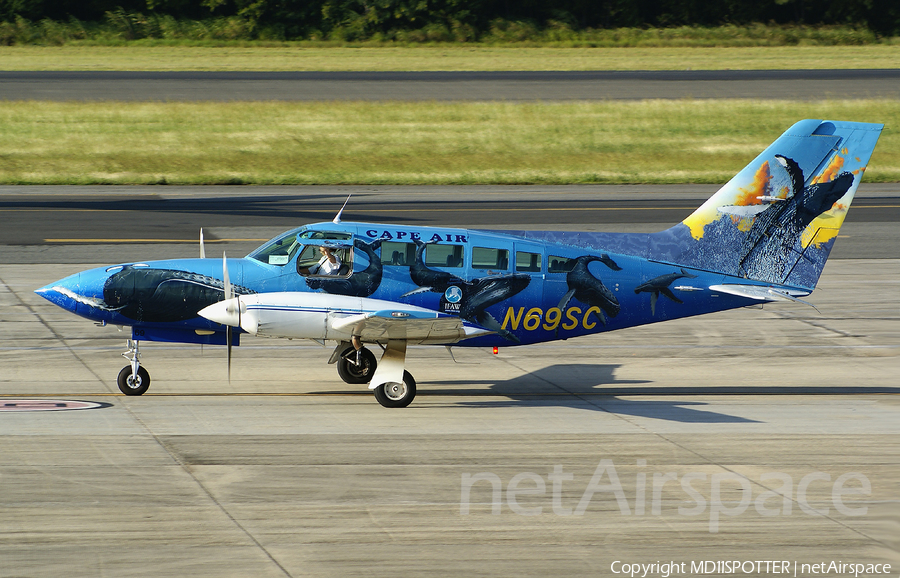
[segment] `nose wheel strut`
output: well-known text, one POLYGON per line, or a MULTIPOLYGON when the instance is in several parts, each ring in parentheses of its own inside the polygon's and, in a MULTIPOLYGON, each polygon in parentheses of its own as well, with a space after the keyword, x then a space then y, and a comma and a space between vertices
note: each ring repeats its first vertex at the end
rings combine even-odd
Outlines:
POLYGON ((134 396, 144 394, 148 389, 150 385, 150 376, 148 371, 140 365, 140 356, 139 341, 128 339, 127 344, 128 350, 121 355, 131 363, 119 372, 117 379, 117 384, 121 392, 127 395, 134 396))

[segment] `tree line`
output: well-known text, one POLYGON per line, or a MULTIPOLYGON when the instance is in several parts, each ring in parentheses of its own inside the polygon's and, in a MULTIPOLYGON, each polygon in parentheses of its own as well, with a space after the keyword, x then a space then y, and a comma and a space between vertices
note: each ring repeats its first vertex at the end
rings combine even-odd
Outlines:
POLYGON ((862 28, 880 36, 900 35, 900 2, 896 0, 0 0, 0 21, 7 23, 49 22, 76 23, 88 27, 93 23, 144 30, 143 36, 153 36, 151 22, 158 28, 185 21, 217 21, 235 29, 234 33, 247 39, 262 38, 289 40, 372 40, 474 41, 492 33, 495 37, 511 30, 510 40, 551 30, 568 31, 622 28, 666 28, 682 26, 706 27, 760 23, 772 25, 835 25, 862 28))

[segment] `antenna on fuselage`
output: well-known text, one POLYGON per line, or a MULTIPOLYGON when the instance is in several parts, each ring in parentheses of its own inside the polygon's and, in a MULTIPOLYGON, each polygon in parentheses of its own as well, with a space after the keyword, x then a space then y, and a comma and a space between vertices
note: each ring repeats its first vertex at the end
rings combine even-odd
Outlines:
POLYGON ((349 201, 351 196, 352 196, 352 192, 345 201, 341 208, 335 217, 332 222, 335 224, 339 224, 341 221, 340 217, 341 217, 343 211, 349 201))
POLYGON ((205 259, 205 258, 204 236, 202 226, 200 229, 199 242, 200 240, 200 257, 201 259, 205 259))

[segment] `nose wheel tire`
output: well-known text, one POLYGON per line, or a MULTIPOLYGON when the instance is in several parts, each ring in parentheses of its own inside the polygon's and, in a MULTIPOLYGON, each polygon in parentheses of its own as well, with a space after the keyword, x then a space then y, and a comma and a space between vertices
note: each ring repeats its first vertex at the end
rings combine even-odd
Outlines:
POLYGON ((150 385, 150 375, 144 367, 138 367, 137 376, 134 376, 131 365, 127 365, 118 373, 117 382, 120 391, 126 395, 133 396, 138 396, 144 394, 148 389, 150 385))
POLYGON ((374 394, 376 399, 382 406, 390 408, 401 408, 406 407, 411 404, 416 394, 416 383, 412 376, 406 371, 404 371, 402 383, 388 383, 380 385, 374 389, 374 394))
POLYGON ((357 364, 357 351, 351 346, 344 350, 341 354, 337 362, 337 368, 339 375, 345 383, 352 384, 365 384, 370 382, 377 366, 377 362, 374 354, 368 348, 362 348, 359 352, 359 359, 357 364))

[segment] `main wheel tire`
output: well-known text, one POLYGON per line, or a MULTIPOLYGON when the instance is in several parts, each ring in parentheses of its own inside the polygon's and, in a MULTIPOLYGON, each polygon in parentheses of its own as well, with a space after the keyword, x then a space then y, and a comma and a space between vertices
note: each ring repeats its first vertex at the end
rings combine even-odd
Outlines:
POLYGON ((377 366, 377 362, 374 354, 366 348, 360 349, 360 363, 356 364, 356 351, 351 345, 341 353, 337 362, 337 370, 342 380, 349 384, 364 384, 370 382, 377 366))
POLYGON ((120 391, 126 395, 133 396, 138 396, 144 394, 148 389, 150 385, 150 377, 148 371, 143 367, 139 367, 136 378, 132 374, 132 368, 129 364, 118 373, 117 382, 120 391))
POLYGON ((382 406, 390 408, 401 408, 409 406, 415 397, 416 393, 416 383, 412 376, 406 371, 404 371, 402 383, 389 383, 383 384, 374 389, 374 394, 376 399, 382 406))

